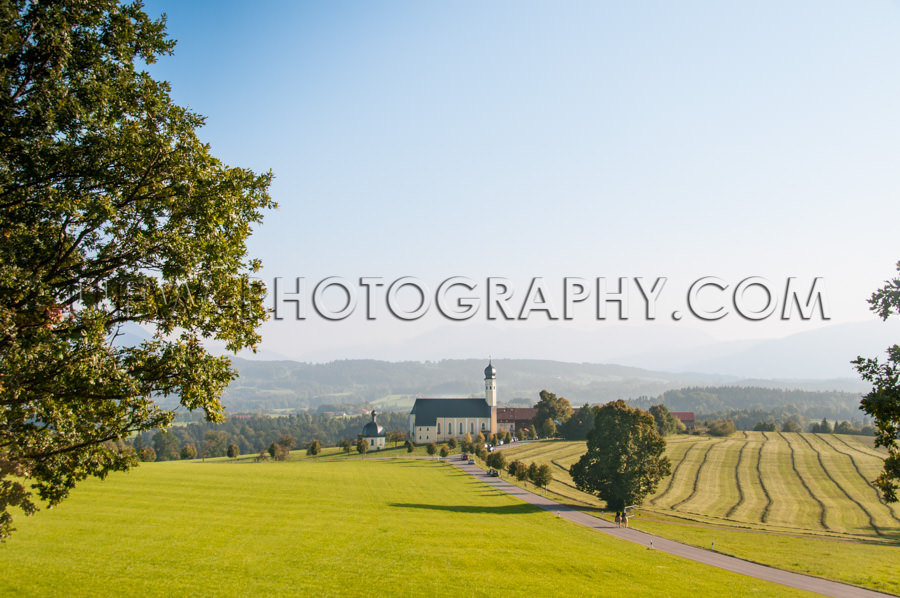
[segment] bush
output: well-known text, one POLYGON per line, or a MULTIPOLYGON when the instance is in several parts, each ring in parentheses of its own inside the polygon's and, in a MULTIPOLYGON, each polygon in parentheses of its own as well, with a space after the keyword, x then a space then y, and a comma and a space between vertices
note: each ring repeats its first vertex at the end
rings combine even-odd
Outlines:
POLYGON ((503 453, 498 451, 499 452, 488 453, 486 461, 486 465, 492 468, 499 470, 504 470, 506 467, 506 458, 503 453))
POLYGON ((180 453, 180 457, 185 460, 194 459, 197 457, 197 451, 195 446, 191 443, 187 443, 183 445, 180 453))
POLYGON ((792 418, 788 418, 782 426, 782 432, 796 433, 801 431, 801 427, 799 423, 792 418))
POLYGON ((146 462, 152 462, 157 460, 157 454, 153 447, 145 446, 138 452, 138 456, 141 461, 146 462))
POLYGON ((725 420, 718 420, 711 423, 708 429, 708 433, 713 436, 729 436, 735 433, 736 429, 734 423, 730 418, 725 420))
POLYGON ((775 432, 777 428, 775 422, 764 422, 760 421, 754 426, 753 431, 758 431, 775 432))
POLYGON ((306 454, 309 456, 317 456, 321 451, 321 443, 316 439, 315 439, 308 443, 306 454))

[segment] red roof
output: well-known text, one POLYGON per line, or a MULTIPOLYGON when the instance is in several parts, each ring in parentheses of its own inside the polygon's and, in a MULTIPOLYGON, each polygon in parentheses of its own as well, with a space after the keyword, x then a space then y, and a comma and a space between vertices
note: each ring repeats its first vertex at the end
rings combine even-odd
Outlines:
POLYGON ((672 411, 674 412, 670 412, 672 416, 682 421, 695 421, 695 417, 694 412, 676 412, 672 411))
POLYGON ((535 416, 537 412, 537 408, 502 408, 498 407, 497 412, 497 421, 501 423, 506 423, 520 421, 531 421, 535 416))

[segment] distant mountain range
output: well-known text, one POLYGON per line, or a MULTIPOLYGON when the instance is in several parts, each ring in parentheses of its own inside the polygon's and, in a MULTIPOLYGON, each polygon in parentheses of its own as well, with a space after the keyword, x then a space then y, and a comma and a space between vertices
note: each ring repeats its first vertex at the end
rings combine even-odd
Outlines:
MULTIPOLYGON (((667 391, 691 387, 734 386, 839 393, 838 403, 855 406, 859 396, 870 388, 854 374, 850 361, 858 355, 875 356, 900 338, 898 322, 871 322, 835 325, 778 339, 716 343, 699 335, 678 337, 679 347, 672 346, 676 339, 650 342, 634 330, 627 336, 613 326, 605 338, 591 337, 595 355, 618 354, 619 364, 578 361, 502 358, 493 359, 498 371, 499 398, 503 404, 533 405, 543 388, 569 399, 575 405, 600 403, 620 398, 657 397, 667 391), (652 368, 636 367, 640 364, 657 364, 652 368)), ((428 348, 414 361, 391 360, 391 350, 380 351, 386 359, 338 359, 322 363, 230 357, 241 376, 228 387, 222 399, 230 412, 246 411, 275 413, 299 410, 339 410, 366 405, 388 410, 407 410, 417 396, 482 396, 485 358, 448 359, 455 354, 470 356, 482 347, 523 343, 523 347, 510 351, 514 355, 527 348, 525 330, 499 335, 494 329, 478 326, 431 330, 412 344, 428 348)), ((569 356, 576 352, 582 331, 560 328, 560 332, 540 331, 546 350, 569 356)), ((129 329, 120 341, 139 342, 143 331, 129 329)))
POLYGON ((560 361, 617 364, 656 371, 689 372, 744 378, 806 380, 857 379, 850 361, 859 355, 870 356, 880 355, 888 346, 900 342, 900 318, 886 321, 876 320, 832 325, 775 339, 721 342, 698 330, 660 323, 650 326, 610 325, 591 331, 560 324, 539 329, 513 326, 502 329, 488 324, 444 325, 402 342, 385 341, 380 344, 301 353, 300 361, 323 362, 344 359, 362 359, 374 356, 386 361, 464 359, 480 354, 520 359, 551 359, 560 361))
MULTIPOLYGON (((223 400, 229 411, 275 412, 302 409, 337 411, 363 406, 375 406, 383 410, 408 410, 417 396, 446 397, 484 396, 483 370, 487 363, 484 359, 449 360, 420 362, 393 362, 370 360, 341 360, 318 365, 289 361, 255 361, 231 358, 240 375, 226 390, 223 400)), ((570 400, 573 405, 602 403, 617 399, 656 398, 666 391, 690 387, 751 386, 778 389, 821 391, 841 395, 840 400, 855 409, 861 392, 866 390, 865 384, 854 379, 816 380, 741 379, 737 377, 692 373, 677 374, 623 366, 535 360, 499 359, 493 362, 497 370, 498 392, 500 404, 530 406, 537 402, 540 390, 545 389, 570 400)))

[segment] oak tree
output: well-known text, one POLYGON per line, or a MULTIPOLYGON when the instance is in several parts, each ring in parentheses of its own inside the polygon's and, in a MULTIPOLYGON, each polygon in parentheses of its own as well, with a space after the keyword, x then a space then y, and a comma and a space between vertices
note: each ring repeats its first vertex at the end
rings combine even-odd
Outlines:
POLYGON ((671 466, 668 458, 664 456, 665 441, 658 431, 653 416, 642 410, 629 407, 624 401, 619 400, 605 405, 595 411, 594 427, 588 435, 587 451, 570 469, 570 473, 578 488, 596 494, 607 503, 608 509, 621 510, 626 506, 640 504, 645 496, 654 492, 660 480, 671 473, 671 466))
POLYGON ((370 445, 367 439, 360 436, 357 441, 356 446, 357 452, 363 456, 369 451, 370 445))
POLYGON ((169 84, 155 80, 142 68, 174 50, 174 41, 167 38, 164 19, 151 20, 138 2, 123 5, 116 0, 64 0, 53 2, 9 0, 0 13, 0 225, 0 540, 11 532, 11 506, 31 515, 42 500, 52 506, 65 498, 79 480, 133 467, 136 457, 121 444, 133 432, 168 426, 174 415, 153 399, 171 397, 188 409, 200 409, 211 422, 224 418, 220 395, 235 375, 228 359, 208 354, 202 340, 216 338, 232 352, 258 344, 257 327, 265 318, 264 285, 252 277, 261 264, 247 255, 246 240, 266 209, 274 206, 267 192, 272 175, 223 165, 197 136, 203 117, 171 101, 169 84), (115 340, 129 322, 150 328, 153 338, 129 347, 115 340))
MULTIPOLYGON (((876 358, 858 357, 852 362, 862 378, 873 385, 872 390, 861 399, 861 410, 874 417, 876 426, 875 445, 887 448, 888 453, 885 459, 882 472, 875 482, 886 502, 896 502, 898 498, 897 494, 900 489, 900 446, 897 441, 900 436, 900 345, 895 344, 887 349, 887 357, 883 362, 876 358)), ((900 314, 900 277, 895 277, 873 293, 869 300, 870 309, 885 320, 893 314, 900 314)), ((900 261, 896 267, 900 273, 900 261)))
POLYGON ((529 470, 529 475, 533 483, 539 488, 545 488, 552 480, 552 469, 548 464, 544 463, 537 467, 535 472, 533 473, 529 470))
POLYGON ((230 443, 227 448, 227 457, 232 459, 236 459, 240 454, 240 447, 234 443, 230 443))
POLYGON ((555 433, 555 428, 556 422, 563 425, 573 414, 573 409, 569 401, 562 397, 557 397, 555 394, 542 389, 539 394, 540 400, 535 406, 537 410, 533 420, 534 426, 544 426, 546 421, 550 419, 554 426, 553 433, 555 433))
POLYGON ((321 443, 316 438, 308 443, 306 454, 309 456, 317 456, 321 451, 321 443))

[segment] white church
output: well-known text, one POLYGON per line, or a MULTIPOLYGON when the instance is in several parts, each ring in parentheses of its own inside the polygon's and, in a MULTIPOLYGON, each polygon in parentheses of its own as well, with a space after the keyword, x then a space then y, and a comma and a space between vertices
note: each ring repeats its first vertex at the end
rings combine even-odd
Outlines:
POLYGON ((484 371, 485 379, 485 398, 417 398, 409 416, 409 437, 416 443, 443 442, 451 438, 462 439, 468 432, 473 438, 480 432, 487 438, 498 431, 497 418, 497 398, 496 371, 490 362, 484 371))

